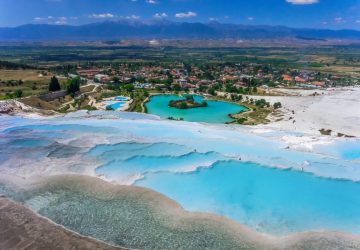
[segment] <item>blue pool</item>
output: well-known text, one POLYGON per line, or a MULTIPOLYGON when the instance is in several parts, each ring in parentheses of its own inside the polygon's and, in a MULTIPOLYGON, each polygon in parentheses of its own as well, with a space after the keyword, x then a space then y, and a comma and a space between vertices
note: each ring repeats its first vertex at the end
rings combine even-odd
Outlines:
MULTIPOLYGON (((229 114, 235 114, 247 110, 246 108, 240 105, 232 103, 220 101, 208 100, 207 99, 208 107, 197 108, 191 109, 179 109, 167 106, 171 100, 180 100, 185 98, 174 95, 160 95, 151 97, 149 102, 146 105, 148 113, 151 114, 157 115, 165 119, 172 117, 176 119, 183 119, 186 121, 196 122, 219 123, 225 123, 233 121, 233 119, 229 117, 229 114)), ((200 96, 194 96, 195 102, 202 102, 203 98, 200 96)))
POLYGON ((110 102, 113 103, 106 106, 109 107, 114 110, 116 110, 123 107, 126 102, 124 101, 120 101, 118 102, 114 102, 116 103, 110 102))
POLYGON ((117 96, 117 98, 116 96, 113 100, 104 102, 107 104, 106 108, 108 109, 117 110, 121 108, 125 105, 128 100, 128 98, 121 96, 117 96))
POLYGON ((114 98, 116 101, 126 101, 127 99, 127 98, 122 96, 118 96, 114 98))
POLYGON ((192 173, 172 173, 164 172, 147 174, 143 180, 138 181, 137 185, 153 189, 177 201, 186 209, 190 211, 203 211, 222 215, 249 226, 261 232, 279 235, 283 235, 295 232, 311 230, 336 230, 353 232, 360 234, 360 183, 322 178, 301 172, 268 168, 252 163, 233 162, 220 162, 210 169, 201 169, 192 173))

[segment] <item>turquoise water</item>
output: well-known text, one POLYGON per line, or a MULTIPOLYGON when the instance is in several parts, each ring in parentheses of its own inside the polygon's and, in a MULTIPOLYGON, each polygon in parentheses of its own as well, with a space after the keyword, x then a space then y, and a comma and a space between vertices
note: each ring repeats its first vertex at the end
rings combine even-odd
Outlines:
POLYGON ((118 96, 114 98, 116 101, 126 101, 127 99, 127 98, 122 96, 118 96))
MULTIPOLYGON (((196 122, 217 123, 225 123, 233 121, 228 115, 231 114, 235 114, 246 110, 246 108, 237 104, 220 101, 207 100, 208 107, 190 109, 182 110, 167 106, 171 100, 180 100, 185 98, 173 95, 160 95, 158 96, 153 96, 150 100, 146 105, 148 113, 157 115, 165 119, 171 117, 178 119, 182 118, 186 121, 196 122)), ((203 101, 202 97, 198 96, 194 96, 195 101, 199 102, 203 101)))
POLYGON ((268 134, 261 136, 250 132, 244 127, 216 124, 209 125, 205 124, 161 120, 154 116, 133 113, 96 111, 71 113, 63 117, 43 119, 31 119, 4 116, 0 118, 0 173, 19 176, 25 180, 35 176, 42 176, 62 174, 96 174, 104 176, 108 180, 123 184, 131 184, 148 187, 166 195, 178 202, 187 210, 209 212, 225 216, 259 231, 279 235, 301 231, 326 229, 360 233, 360 183, 359 140, 334 139, 334 143, 315 148, 315 152, 302 152, 290 148, 278 138, 284 136, 286 132, 268 134))
POLYGON ((360 160, 360 140, 352 139, 348 139, 350 140, 343 141, 337 142, 339 143, 334 143, 330 145, 321 145, 314 148, 320 152, 332 155, 335 157, 339 157, 348 160, 360 160))
POLYGON ((109 107, 113 110, 116 110, 122 108, 128 99, 125 97, 122 96, 118 96, 116 97, 112 100, 110 101, 106 101, 107 107, 109 107))
POLYGON ((109 105, 106 106, 109 107, 110 107, 114 110, 116 110, 123 107, 126 102, 124 101, 115 102, 115 104, 112 100, 111 102, 110 100, 109 105))
POLYGON ((222 215, 247 225, 259 231, 274 234, 282 235, 294 232, 313 230, 336 230, 360 233, 360 183, 322 178, 301 172, 268 168, 252 163, 244 163, 232 161, 219 163, 210 169, 201 169, 197 172, 180 174, 170 173, 148 173, 143 180, 139 180, 136 185, 153 189, 177 201, 186 209, 190 211, 203 211, 222 215))

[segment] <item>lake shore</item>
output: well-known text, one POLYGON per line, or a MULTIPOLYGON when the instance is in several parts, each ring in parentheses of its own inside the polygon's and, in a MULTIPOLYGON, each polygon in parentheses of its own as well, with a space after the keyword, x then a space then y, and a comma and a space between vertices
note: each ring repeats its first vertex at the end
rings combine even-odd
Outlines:
POLYGON ((89 249, 109 250, 124 249, 119 247, 111 246, 105 243, 92 238, 80 235, 67 229, 60 225, 56 224, 48 219, 43 217, 27 208, 21 204, 4 197, 0 197, 0 232, 2 236, 0 240, 0 249, 7 249, 73 249, 73 248, 86 250, 89 249))
MULTIPOLYGON (((35 197, 45 192, 50 195, 56 190, 65 190, 69 192, 81 193, 83 197, 95 197, 99 197, 107 203, 120 197, 124 200, 132 200, 131 204, 136 204, 136 200, 141 201, 149 212, 154 215, 153 220, 157 221, 155 225, 161 224, 153 230, 160 230, 163 226, 169 230, 181 229, 186 234, 173 235, 174 239, 185 249, 191 249, 190 241, 205 246, 209 249, 218 249, 226 245, 236 249, 242 248, 249 249, 335 249, 360 249, 360 239, 357 235, 332 231, 298 233, 280 237, 273 236, 257 232, 244 225, 237 223, 223 217, 212 214, 186 211, 174 201, 158 193, 148 189, 139 187, 115 185, 93 177, 75 175, 52 176, 38 181, 31 186, 28 195, 34 192, 35 197), (183 237, 196 239, 185 241, 183 237), (205 240, 209 235, 212 239, 205 240)), ((11 241, 0 240, 0 246, 11 246, 21 249, 19 246, 30 244, 49 248, 63 246, 61 242, 66 241, 67 247, 75 247, 79 249, 122 249, 124 248, 109 246, 102 242, 86 236, 82 236, 59 225, 29 209, 22 204, 14 202, 7 198, 0 198, 1 223, 0 230, 9 234, 14 235, 11 241), (41 232, 47 235, 40 238, 35 238, 41 232), (16 236, 21 235, 21 240, 16 236)), ((141 243, 149 247, 156 243, 152 242, 151 238, 147 238, 141 243)), ((167 240, 161 238, 162 244, 171 244, 167 240)), ((118 231, 119 236, 129 237, 118 231)))

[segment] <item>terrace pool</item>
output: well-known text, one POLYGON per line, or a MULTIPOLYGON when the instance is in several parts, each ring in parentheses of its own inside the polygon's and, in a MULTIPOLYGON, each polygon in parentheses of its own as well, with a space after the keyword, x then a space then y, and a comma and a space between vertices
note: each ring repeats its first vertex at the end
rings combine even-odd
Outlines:
POLYGON ((106 108, 108 109, 117 110, 121 108, 125 105, 128 100, 128 98, 122 96, 118 96, 116 97, 112 100, 104 102, 106 103, 106 108))
POLYGON ((109 107, 113 110, 116 110, 123 107, 124 106, 126 102, 125 101, 115 102, 115 103, 111 101, 110 101, 108 105, 106 106, 109 107))
POLYGON ((213 168, 206 168, 190 173, 171 173, 167 172, 147 174, 144 179, 138 181, 137 185, 150 188, 164 194, 180 203, 187 211, 201 211, 223 215, 240 223, 245 224, 258 231, 275 235, 286 235, 292 233, 311 230, 334 230, 360 233, 360 183, 349 181, 329 179, 318 177, 302 172, 265 167, 254 163, 233 161, 219 162, 213 165, 213 168))
MULTIPOLYGON (((255 230, 273 235, 287 235, 295 232, 333 230, 360 234, 360 165, 358 151, 359 139, 333 138, 334 143, 325 145, 309 153, 290 148, 277 137, 265 137, 252 133, 246 128, 238 126, 168 121, 150 115, 121 112, 92 111, 71 113, 65 116, 48 119, 31 119, 19 117, 0 116, 0 170, 2 174, 28 179, 44 176, 75 174, 86 175, 95 173, 109 181, 124 185, 132 185, 150 188, 173 199, 188 211, 207 212, 223 216, 246 225, 255 230)), ((48 207, 39 212, 45 216, 47 209, 59 208, 50 196, 50 202, 44 198, 32 203, 36 207, 48 207)), ((75 215, 85 209, 73 208, 73 203, 63 200, 74 196, 66 195, 61 201, 62 207, 73 212, 75 218, 81 218, 75 215)), ((86 228, 95 228, 99 225, 90 220, 80 229, 76 223, 72 229, 78 232, 86 228)), ((108 204, 106 199, 105 204, 99 213, 114 214, 108 210, 108 204)), ((60 216, 56 222, 69 227, 60 216)), ((91 186, 91 191, 96 192, 96 186, 91 186)), ((113 219, 121 225, 126 222, 113 219)), ((113 222, 106 222, 106 227, 113 222)))
POLYGON ((129 99, 127 98, 122 96, 118 96, 114 98, 116 101, 125 101, 129 99))

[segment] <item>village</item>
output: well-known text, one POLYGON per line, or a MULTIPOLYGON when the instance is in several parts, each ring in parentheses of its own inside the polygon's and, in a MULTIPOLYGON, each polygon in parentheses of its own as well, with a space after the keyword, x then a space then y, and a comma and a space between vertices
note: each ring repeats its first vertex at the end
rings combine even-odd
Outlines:
POLYGON ((269 88, 281 88, 288 87, 292 88, 311 89, 342 86, 349 86, 358 84, 359 79, 349 77, 342 75, 336 75, 331 73, 319 72, 309 70, 281 69, 272 68, 271 65, 265 65, 252 63, 246 64, 222 65, 211 66, 207 65, 195 66, 178 63, 180 64, 166 65, 169 67, 159 66, 149 66, 122 64, 88 68, 82 65, 77 66, 76 74, 69 74, 70 77, 80 76, 85 80, 97 83, 113 85, 122 85, 131 84, 137 89, 155 89, 159 91, 188 91, 196 93, 198 92, 202 93, 206 92, 213 95, 215 91, 223 90, 230 93, 250 94, 256 92, 259 87, 266 93, 269 88))
POLYGON ((186 94, 198 95, 208 99, 238 103, 254 112, 243 112, 238 115, 231 115, 238 123, 251 125, 269 123, 268 115, 284 105, 279 99, 270 104, 271 97, 297 95, 303 91, 312 91, 312 95, 320 95, 327 89, 359 85, 359 78, 346 74, 324 71, 326 70, 293 69, 279 65, 252 63, 245 63, 191 64, 179 62, 167 63, 135 63, 131 62, 121 63, 99 63, 80 63, 58 68, 54 67, 41 70, 25 69, 3 70, 5 78, 0 79, 0 87, 1 99, 16 99, 28 106, 41 110, 46 110, 64 113, 80 110, 108 110, 147 113, 147 104, 151 96, 164 94, 180 96, 186 94), (22 80, 14 80, 5 74, 13 73, 19 75, 19 71, 23 72, 22 80), (54 80, 56 84, 56 89, 50 86, 54 80))

